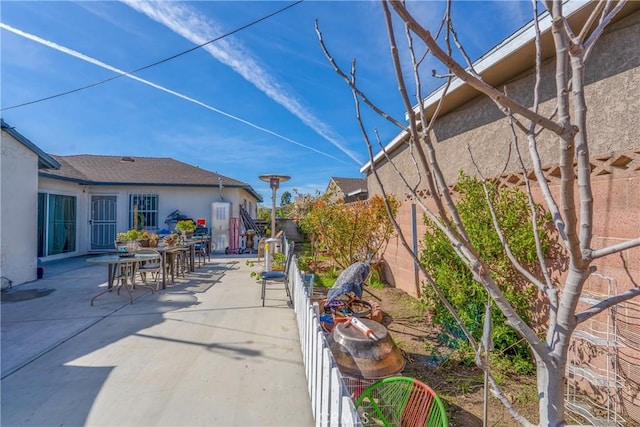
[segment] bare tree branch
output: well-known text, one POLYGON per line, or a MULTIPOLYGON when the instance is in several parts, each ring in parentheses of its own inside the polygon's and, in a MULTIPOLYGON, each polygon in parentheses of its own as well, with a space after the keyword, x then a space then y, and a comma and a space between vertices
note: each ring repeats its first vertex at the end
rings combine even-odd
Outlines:
POLYGON ((475 89, 489 97, 496 102, 516 113, 559 135, 569 135, 575 133, 576 130, 571 127, 566 127, 559 124, 531 111, 512 99, 504 96, 501 92, 477 78, 467 71, 444 52, 440 48, 435 41, 428 30, 421 26, 409 13, 406 9, 403 3, 397 0, 392 0, 391 4, 398 15, 409 24, 411 28, 427 45, 434 55, 462 80, 475 89))
POLYGON ((589 31, 607 5, 607 2, 601 1, 596 4, 587 21, 584 25, 577 38, 577 43, 583 43, 585 40, 589 31))
MULTIPOLYGON (((449 223, 449 219, 445 212, 443 202, 438 191, 434 178, 438 179, 438 176, 434 177, 433 162, 428 162, 421 143, 428 143, 429 136, 424 134, 420 139, 413 108, 408 96, 397 49, 391 16, 386 2, 382 2, 389 41, 391 46, 391 53, 393 61, 400 92, 407 112, 409 117, 409 127, 421 163, 426 171, 426 178, 428 186, 440 216, 445 223, 449 223)), ((448 208, 452 214, 453 220, 457 231, 468 240, 464 227, 460 219, 454 204, 449 198, 446 198, 448 208)), ((447 187, 440 185, 440 191, 446 196, 447 187)))
MULTIPOLYGON (((540 90, 542 66, 542 50, 539 21, 535 18, 538 16, 537 0, 531 0, 534 18, 535 40, 536 49, 535 66, 535 80, 533 92, 534 96, 533 109, 534 113, 538 113, 540 98, 540 90)), ((536 123, 532 121, 530 126, 529 133, 531 134, 535 134, 536 123)))
POLYGON ((505 407, 513 418, 523 426, 526 427, 534 427, 534 425, 521 414, 517 410, 503 392, 493 376, 489 373, 489 381, 491 385, 493 394, 505 407))
MULTIPOLYGON (((579 239, 576 231, 578 222, 575 210, 575 201, 574 186, 576 177, 573 169, 574 151, 574 134, 560 135, 560 154, 559 167, 561 174, 560 181, 561 189, 560 193, 562 216, 564 223, 565 243, 572 263, 581 264, 582 258, 579 239)), ((552 19, 552 34, 556 51, 556 71, 555 75, 556 87, 556 96, 559 122, 565 127, 571 127, 569 108, 569 92, 568 88, 569 74, 569 43, 563 26, 562 3, 555 0, 550 11, 552 19)))
MULTIPOLYGON (((485 196, 485 200, 491 216, 494 229, 496 232, 507 256, 516 270, 527 280, 533 284, 546 295, 547 293, 547 289, 544 283, 540 282, 537 278, 526 269, 521 264, 514 255, 499 223, 493 202, 487 185, 487 181, 483 176, 482 185, 485 196)), ((468 146, 467 148, 477 171, 482 177, 482 174, 468 146)))
MULTIPOLYGON (((320 30, 318 21, 316 19, 315 24, 315 29, 323 52, 338 75, 350 86, 351 86, 351 82, 349 78, 336 63, 333 57, 329 52, 325 44, 320 30)), ((367 96, 357 88, 351 87, 351 89, 357 91, 359 97, 375 112, 396 126, 404 131, 408 131, 408 127, 379 108, 369 100, 367 96)))
MULTIPOLYGON (((376 179, 381 191, 387 212, 388 216, 400 238, 402 244, 405 249, 411 256, 420 269, 427 281, 431 286, 439 299, 454 318, 460 327, 472 347, 476 351, 477 345, 471 333, 459 316, 456 311, 443 294, 430 274, 425 270, 416 254, 411 250, 401 229, 391 211, 388 201, 388 197, 376 169, 372 167, 372 171, 376 179)), ((357 92, 352 89, 355 104, 357 120, 367 147, 370 160, 373 163, 373 155, 370 140, 362 122, 360 114, 360 105, 357 92)), ((355 87, 355 69, 352 75, 352 83, 355 87)))
MULTIPOLYGON (((386 159, 385 167, 393 169, 424 214, 446 237, 455 253, 469 270, 474 280, 486 290, 511 327, 527 342, 535 358, 538 375, 539 419, 541 425, 563 425, 565 417, 563 405, 567 356, 571 336, 578 324, 613 306, 640 294, 640 286, 611 297, 577 314, 577 307, 586 281, 594 271, 593 260, 631 248, 640 246, 640 238, 596 250, 591 249, 593 230, 593 201, 588 142, 584 63, 604 28, 622 7, 624 2, 594 3, 594 9, 576 36, 563 12, 563 0, 541 0, 549 11, 555 56, 555 109, 549 118, 540 114, 542 70, 542 47, 536 0, 531 0, 534 17, 536 57, 533 107, 528 108, 509 96, 505 86, 504 93, 488 84, 478 75, 458 38, 451 19, 451 0, 447 1, 446 13, 435 38, 409 13, 403 0, 381 0, 398 87, 407 113, 408 125, 394 121, 367 99, 356 84, 356 63, 354 59, 350 77, 341 71, 328 52, 316 22, 316 29, 323 51, 336 71, 351 88, 356 108, 357 120, 367 147, 371 166, 369 170, 382 194, 387 212, 401 244, 418 267, 442 304, 448 309, 475 350, 478 346, 471 334, 421 262, 417 251, 413 251, 391 210, 386 191, 374 162, 372 146, 360 113, 361 102, 403 130, 397 140, 409 143, 409 153, 418 178, 418 184, 411 185, 396 163, 402 156, 392 160, 375 129, 376 139, 386 159), (516 259, 508 243, 506 230, 501 229, 486 178, 483 187, 494 227, 513 266, 522 276, 548 296, 550 311, 545 341, 517 314, 492 276, 489 268, 469 240, 437 158, 435 123, 442 110, 444 97, 440 98, 431 117, 425 115, 427 106, 422 98, 421 65, 429 53, 470 88, 491 99, 505 115, 508 121, 528 197, 539 267, 544 279, 534 270, 529 270, 516 259), (520 150, 519 131, 526 135, 531 166, 556 229, 566 248, 569 260, 561 296, 544 257, 538 223, 539 209, 533 199, 530 175, 520 150), (556 135, 560 174, 559 204, 555 199, 543 171, 537 138, 545 129, 556 135), (396 42, 389 2, 404 25, 414 75, 417 106, 411 104, 396 42), (419 183, 424 181, 436 207, 418 195, 419 183), (415 34, 427 47, 421 58, 417 58, 413 38, 415 34), (453 59, 452 39, 467 64, 466 68, 453 59), (447 25, 443 43, 440 32, 447 25), (592 30, 599 16, 600 24, 592 30)), ((515 409, 491 376, 494 393, 520 424, 531 425, 515 409)), ((444 89, 447 94, 451 81, 450 76, 444 89)), ((422 287, 416 283, 416 294, 420 294, 422 287)), ((471 155, 480 176, 480 169, 471 155)))
MULTIPOLYGON (((537 258, 540 265, 540 269, 545 280, 545 284, 543 291, 547 296, 549 300, 549 325, 547 338, 547 342, 551 342, 553 327, 557 322, 558 300, 558 289, 554 284, 549 271, 542 249, 542 244, 540 240, 538 222, 538 213, 533 198, 530 180, 520 151, 518 139, 515 131, 512 127, 512 135, 514 142, 517 158, 519 161, 526 188, 526 192, 530 210, 532 217, 531 221, 533 229, 537 258)), ((535 135, 529 134, 530 138, 535 142, 535 135)))
POLYGON ((625 250, 640 246, 640 238, 636 238, 630 240, 613 245, 600 249, 594 250, 587 254, 586 259, 589 260, 593 260, 625 250))
POLYGON ((635 287, 619 294, 606 299, 577 314, 576 315, 576 323, 578 324, 583 322, 603 311, 620 303, 640 295, 640 287, 635 287))
POLYGON ((602 19, 598 26, 591 34, 584 44, 584 55, 586 60, 590 54, 596 42, 601 36, 605 28, 624 6, 627 2, 627 0, 620 0, 617 4, 615 8, 602 19))
POLYGON ((539 154, 537 147, 537 141, 535 135, 529 134, 527 136, 529 150, 534 172, 547 206, 552 216, 556 230, 563 241, 567 244, 567 238, 565 230, 565 224, 556 201, 552 194, 545 176, 543 172, 539 154))

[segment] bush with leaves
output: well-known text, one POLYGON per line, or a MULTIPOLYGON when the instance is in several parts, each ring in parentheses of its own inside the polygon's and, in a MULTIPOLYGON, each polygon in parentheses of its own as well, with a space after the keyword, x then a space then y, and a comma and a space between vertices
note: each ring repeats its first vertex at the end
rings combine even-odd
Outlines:
MULTIPOLYGON (((459 197, 457 206, 472 243, 490 267, 492 276, 516 311, 526 322, 530 321, 531 307, 535 305, 537 294, 534 287, 528 286, 509 261, 499 237, 494 228, 482 183, 476 179, 461 173, 456 187, 459 197)), ((483 318, 487 294, 482 285, 474 281, 471 272, 454 252, 448 239, 429 220, 425 219, 426 231, 420 260, 436 281, 448 299, 458 311, 462 319, 475 338, 480 339, 483 327, 483 318)), ((533 267, 537 259, 531 222, 531 213, 526 194, 516 188, 499 190, 494 187, 488 187, 491 200, 500 225, 514 255, 524 265, 533 267)), ((528 347, 514 329, 505 324, 505 317, 497 308, 492 313, 492 335, 496 352, 503 354, 520 373, 534 370, 528 347)), ((466 340, 460 328, 449 312, 431 291, 430 287, 425 287, 423 295, 433 317, 433 323, 442 327, 442 339, 455 347, 464 347, 466 340)), ((544 230, 544 226, 551 217, 537 205, 540 230, 544 230)), ((544 253, 548 253, 552 243, 544 231, 539 231, 544 253)))
MULTIPOLYGON (((313 251, 322 251, 330 255, 339 267, 344 268, 358 261, 368 262, 377 259, 384 250, 390 238, 394 232, 394 228, 388 217, 383 199, 379 196, 375 196, 368 200, 350 203, 338 202, 331 202, 325 197, 317 198, 312 206, 298 222, 299 226, 312 240, 313 251)), ((400 204, 395 198, 390 198, 389 203, 394 216, 400 204)))

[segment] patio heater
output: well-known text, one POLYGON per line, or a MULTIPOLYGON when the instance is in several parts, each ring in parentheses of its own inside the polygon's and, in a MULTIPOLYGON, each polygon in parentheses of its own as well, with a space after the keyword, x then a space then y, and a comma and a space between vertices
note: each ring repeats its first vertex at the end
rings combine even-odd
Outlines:
POLYGON ((272 200, 271 223, 271 237, 274 238, 276 233, 275 230, 275 221, 276 193, 279 186, 280 182, 284 182, 290 180, 290 176, 283 175, 269 174, 264 175, 260 175, 259 178, 261 180, 269 183, 272 191, 272 200))

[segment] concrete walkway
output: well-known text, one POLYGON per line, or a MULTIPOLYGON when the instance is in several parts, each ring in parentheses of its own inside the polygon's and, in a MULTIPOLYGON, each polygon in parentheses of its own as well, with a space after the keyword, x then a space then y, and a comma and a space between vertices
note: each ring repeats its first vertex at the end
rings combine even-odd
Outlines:
POLYGON ((84 257, 47 264, 44 279, 12 289, 17 300, 23 291, 25 296, 44 295, 38 298, 12 302, 4 299, 1 306, 2 332, 1 422, 3 426, 74 426, 81 425, 104 426, 314 426, 295 318, 283 288, 279 284, 267 293, 266 307, 261 307, 260 286, 249 274, 261 268, 246 265, 247 258, 217 257, 168 289, 155 294, 144 288, 136 288, 131 306, 127 292, 102 294, 91 307, 90 299, 106 286, 107 266, 89 266, 84 257))

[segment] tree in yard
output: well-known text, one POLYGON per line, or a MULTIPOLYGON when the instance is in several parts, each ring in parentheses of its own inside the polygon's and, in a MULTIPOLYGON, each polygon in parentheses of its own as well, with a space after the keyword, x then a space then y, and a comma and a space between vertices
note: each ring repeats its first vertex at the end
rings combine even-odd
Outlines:
POLYGON ((257 213, 257 217, 259 220, 269 222, 271 219, 271 209, 269 208, 259 206, 258 209, 257 213))
POLYGON ((394 230, 386 212, 387 206, 395 214, 399 204, 391 195, 386 202, 378 195, 366 202, 360 201, 348 204, 341 201, 334 203, 329 201, 327 197, 317 198, 304 217, 299 220, 299 224, 303 231, 310 236, 315 250, 322 250, 330 254, 338 266, 344 269, 357 261, 370 262, 378 261, 380 255, 384 250, 394 230))
MULTIPOLYGON (((395 119, 370 101, 357 83, 355 60, 349 73, 342 71, 329 52, 317 25, 317 32, 324 52, 336 71, 351 88, 354 98, 357 119, 369 152, 372 173, 386 199, 387 193, 374 163, 371 138, 364 125, 360 110, 361 102, 400 128, 409 144, 417 173, 428 189, 430 204, 425 203, 412 181, 402 173, 383 149, 386 159, 426 217, 443 235, 475 281, 487 292, 510 326, 526 341, 536 363, 540 426, 564 425, 565 372, 571 336, 578 325, 607 309, 640 294, 640 287, 633 287, 578 312, 578 305, 585 283, 594 270, 593 261, 640 246, 640 237, 597 249, 592 243, 594 219, 585 83, 585 63, 604 30, 626 2, 594 2, 589 16, 580 28, 572 28, 563 11, 563 0, 545 0, 541 2, 550 13, 555 65, 555 112, 545 115, 540 112, 542 68, 541 39, 537 1, 532 1, 536 37, 535 76, 531 106, 527 106, 484 81, 476 71, 460 43, 450 15, 452 5, 449 0, 440 28, 434 33, 423 26, 409 11, 410 2, 381 0, 399 89, 408 123, 395 119), (506 297, 492 274, 491 266, 474 245, 454 201, 450 182, 446 182, 434 144, 433 133, 440 107, 454 78, 459 79, 493 102, 508 119, 512 147, 520 162, 531 207, 531 226, 536 237, 532 244, 538 256, 535 268, 524 265, 513 255, 507 237, 509 230, 501 226, 489 196, 490 190, 485 179, 485 192, 492 223, 515 270, 543 295, 549 315, 541 335, 517 313, 506 297), (411 101, 396 37, 395 23, 399 19, 403 24, 416 99, 423 100, 420 68, 429 54, 446 68, 442 97, 432 112, 427 113, 421 101, 415 107, 411 101), (536 210, 531 189, 533 179, 537 182, 544 200, 545 209, 552 215, 554 231, 560 239, 566 255, 567 269, 560 284, 542 253, 536 210), (560 183, 559 197, 553 194, 543 173, 539 141, 552 137, 557 142, 560 183), (526 141, 528 156, 522 155, 520 136, 526 141), (417 52, 415 37, 425 48, 424 52, 417 52), (467 65, 459 64, 457 57, 463 58, 467 65)), ((483 344, 475 339, 428 271, 420 263, 422 273, 438 298, 445 305, 476 352, 483 352, 483 344)), ((512 404, 493 377, 489 375, 492 391, 521 425, 532 425, 512 404)), ((402 233, 391 208, 388 213, 404 247, 417 264, 421 260, 402 233)), ((476 362, 482 369, 489 370, 481 357, 476 362)), ((470 156, 475 155, 469 143, 470 156)))
POLYGON ((290 204, 292 195, 291 194, 289 191, 286 191, 282 193, 281 198, 280 206, 283 207, 290 204))

